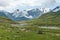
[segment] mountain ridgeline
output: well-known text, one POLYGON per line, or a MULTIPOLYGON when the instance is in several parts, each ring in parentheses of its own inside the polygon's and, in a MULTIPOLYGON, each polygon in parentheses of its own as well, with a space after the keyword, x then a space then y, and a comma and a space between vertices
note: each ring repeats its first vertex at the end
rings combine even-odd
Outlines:
POLYGON ((42 11, 38 9, 34 9, 27 11, 25 10, 21 11, 18 9, 16 10, 12 13, 2 11, 1 13, 0 11, 0 16, 6 16, 10 19, 16 21, 25 20, 29 20, 37 17, 40 16, 42 12, 40 12, 42 11))

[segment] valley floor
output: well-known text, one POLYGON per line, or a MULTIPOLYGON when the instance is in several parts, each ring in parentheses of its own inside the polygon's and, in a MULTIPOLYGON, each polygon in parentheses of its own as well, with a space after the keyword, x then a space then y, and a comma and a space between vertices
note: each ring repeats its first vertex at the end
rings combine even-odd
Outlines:
POLYGON ((51 27, 50 29, 49 27, 47 28, 47 27, 38 27, 38 26, 26 26, 26 23, 25 24, 21 24, 17 27, 17 24, 11 24, 11 25, 6 23, 3 24, 3 23, 0 23, 0 40, 60 40, 60 30, 58 30, 59 27, 53 28, 51 27), (39 30, 42 31, 42 34, 40 34, 38 33, 39 30), (25 26, 25 27, 20 27, 20 26, 25 26), (14 25, 12 26, 12 25, 14 25), (52 28, 52 29, 51 28, 52 28))

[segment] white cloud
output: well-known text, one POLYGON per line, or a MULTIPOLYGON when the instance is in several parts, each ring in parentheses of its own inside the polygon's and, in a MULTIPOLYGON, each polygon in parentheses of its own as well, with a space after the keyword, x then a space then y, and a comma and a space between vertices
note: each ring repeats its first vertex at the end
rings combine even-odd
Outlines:
POLYGON ((9 5, 9 1, 7 0, 0 0, 0 6, 4 6, 4 7, 8 5, 9 5))
POLYGON ((57 3, 60 3, 60 0, 56 0, 57 3))
POLYGON ((3 9, 5 8, 0 6, 0 10, 5 10, 3 9))
MULTIPOLYGON (((26 6, 26 9, 28 5, 31 6, 37 6, 48 7, 52 5, 54 5, 55 1, 55 0, 4 0, 0 0, 0 9, 4 9, 5 8, 7 10, 11 10, 17 8, 18 6, 21 7, 22 5, 22 7, 26 6)), ((60 2, 59 0, 56 0, 56 1, 56 2, 60 2)))

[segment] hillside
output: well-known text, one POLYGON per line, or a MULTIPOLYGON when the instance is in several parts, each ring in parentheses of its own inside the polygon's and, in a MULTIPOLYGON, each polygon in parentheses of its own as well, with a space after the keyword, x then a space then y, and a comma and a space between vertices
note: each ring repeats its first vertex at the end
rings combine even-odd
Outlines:
POLYGON ((16 22, 12 20, 7 17, 3 16, 0 16, 0 23, 6 23, 15 24, 16 22))
POLYGON ((60 26, 60 11, 56 12, 52 12, 46 13, 42 15, 37 19, 36 19, 29 21, 29 23, 33 23, 33 25, 44 26, 60 26))

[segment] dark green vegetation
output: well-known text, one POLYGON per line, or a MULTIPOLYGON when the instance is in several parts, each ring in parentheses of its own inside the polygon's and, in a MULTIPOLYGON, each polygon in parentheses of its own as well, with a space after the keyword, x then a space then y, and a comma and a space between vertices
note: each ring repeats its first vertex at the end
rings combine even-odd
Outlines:
POLYGON ((59 26, 60 28, 60 11, 59 11, 55 13, 52 12, 48 13, 47 13, 41 16, 40 18, 32 20, 25 21, 21 21, 18 23, 15 22, 5 17, 0 17, 0 40, 60 40, 60 30, 54 29, 49 29, 39 28, 39 26, 54 26, 58 27, 59 26), (18 26, 20 27, 10 25, 12 24, 16 24, 14 25, 19 24, 19 25, 22 24, 27 24, 25 26, 21 25, 24 27, 18 26), (38 34, 39 29, 40 30, 42 30, 42 34, 38 34))

